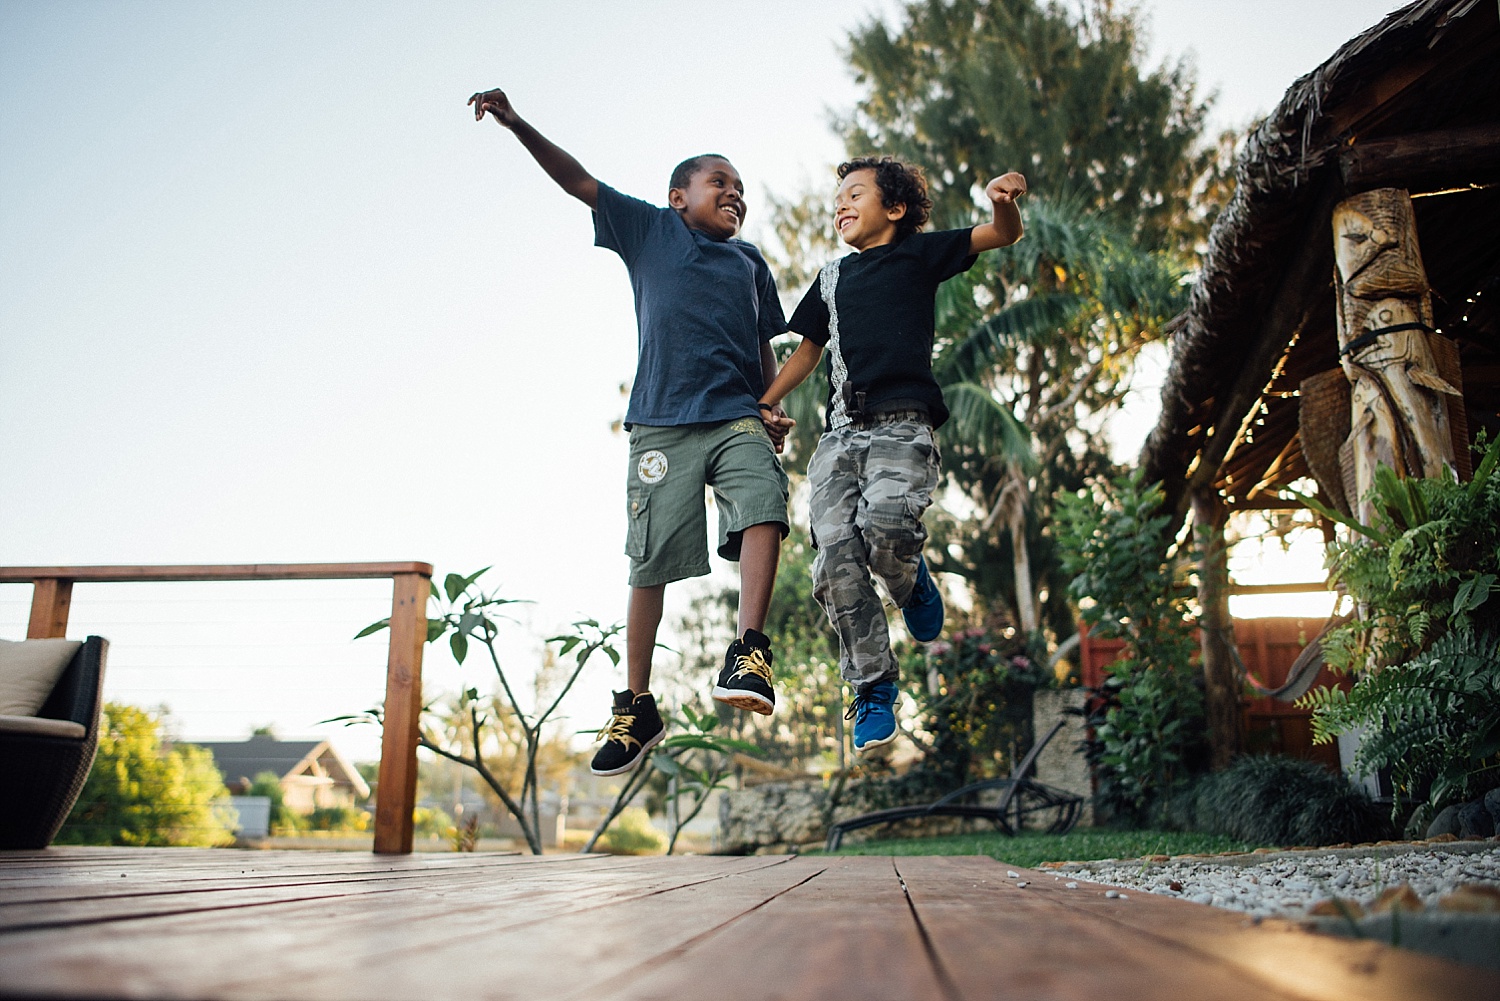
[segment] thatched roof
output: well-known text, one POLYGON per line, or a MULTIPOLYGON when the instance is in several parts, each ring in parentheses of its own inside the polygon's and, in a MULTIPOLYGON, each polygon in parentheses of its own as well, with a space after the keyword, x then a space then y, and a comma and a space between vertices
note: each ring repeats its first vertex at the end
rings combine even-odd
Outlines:
POLYGON ((1500 13, 1494 0, 1421 0, 1393 13, 1340 48, 1327 62, 1292 84, 1275 110, 1248 136, 1236 166, 1237 190, 1215 223, 1189 306, 1172 324, 1173 352, 1159 419, 1139 458, 1149 479, 1163 481, 1171 505, 1181 514, 1192 490, 1214 484, 1233 506, 1274 506, 1274 489, 1307 474, 1297 438, 1297 389, 1303 379, 1336 366, 1331 209, 1344 196, 1377 187, 1406 187, 1415 195, 1414 208, 1439 329, 1460 343, 1470 427, 1494 422, 1500 392, 1500 185, 1500 146, 1500 13), (1425 156, 1446 142, 1454 155, 1425 156))

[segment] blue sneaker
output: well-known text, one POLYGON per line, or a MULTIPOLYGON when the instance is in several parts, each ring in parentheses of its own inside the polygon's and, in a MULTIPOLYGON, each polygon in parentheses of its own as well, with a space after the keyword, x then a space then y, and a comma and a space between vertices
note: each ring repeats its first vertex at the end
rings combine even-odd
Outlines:
POLYGON ((919 556, 919 561, 914 588, 902 612, 908 630, 914 639, 923 642, 932 641, 940 635, 944 621, 944 607, 941 594, 931 577, 924 557, 919 556))
POLYGON ((853 746, 857 754, 869 753, 893 742, 898 732, 894 710, 898 692, 894 682, 880 682, 858 692, 845 717, 854 719, 853 746))

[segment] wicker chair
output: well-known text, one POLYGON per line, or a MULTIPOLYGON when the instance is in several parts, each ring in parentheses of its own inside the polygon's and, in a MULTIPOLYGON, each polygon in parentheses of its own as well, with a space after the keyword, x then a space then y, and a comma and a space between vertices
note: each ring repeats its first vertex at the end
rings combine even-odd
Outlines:
POLYGON ((82 788, 95 757, 102 699, 101 689, 108 644, 102 637, 90 636, 79 648, 39 710, 34 724, 12 716, 0 728, 0 849, 46 849, 67 817, 82 788))

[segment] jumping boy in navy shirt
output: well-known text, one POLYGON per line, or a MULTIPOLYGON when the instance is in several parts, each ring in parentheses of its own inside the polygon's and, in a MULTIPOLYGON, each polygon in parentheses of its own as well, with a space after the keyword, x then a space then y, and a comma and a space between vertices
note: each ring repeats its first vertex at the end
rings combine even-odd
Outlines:
POLYGON ((519 118, 502 90, 489 90, 470 97, 477 121, 489 114, 516 137, 556 184, 595 211, 596 245, 618 252, 627 266, 634 291, 639 334, 638 367, 626 415, 631 450, 626 489, 631 590, 626 631, 628 689, 615 694, 611 722, 599 732, 602 743, 590 767, 595 774, 612 775, 632 770, 665 734, 649 685, 666 583, 709 573, 704 487, 713 486, 719 513, 719 555, 741 563, 739 637, 731 644, 712 694, 716 700, 765 715, 774 711, 769 640, 762 632, 777 567, 780 540, 788 533, 787 480, 774 451, 785 432, 762 424, 757 399, 776 373, 770 340, 787 330, 770 269, 754 246, 736 238, 745 217, 744 187, 735 168, 722 156, 707 154, 687 159, 672 172, 666 209, 623 195, 593 177, 572 157, 519 118))
MULTIPOLYGON (((760 400, 767 408, 778 404, 828 355, 827 427, 808 466, 812 538, 818 552, 813 565, 814 593, 839 635, 841 676, 855 691, 853 744, 857 753, 887 747, 898 732, 894 712, 899 670, 890 646, 884 609, 870 575, 880 576, 916 640, 935 640, 943 625, 943 602, 921 554, 926 532, 921 520, 940 477, 940 456, 932 434, 949 416, 931 369, 937 286, 972 266, 979 252, 1013 244, 1023 233, 1015 199, 1027 190, 1024 176, 1011 172, 990 181, 985 191, 993 206, 993 221, 970 228, 921 234, 931 206, 921 170, 891 158, 864 158, 840 164, 834 223, 843 241, 857 251, 825 266, 792 315, 790 328, 804 338, 760 400)), ((764 421, 780 437, 792 422, 771 412, 764 421)))

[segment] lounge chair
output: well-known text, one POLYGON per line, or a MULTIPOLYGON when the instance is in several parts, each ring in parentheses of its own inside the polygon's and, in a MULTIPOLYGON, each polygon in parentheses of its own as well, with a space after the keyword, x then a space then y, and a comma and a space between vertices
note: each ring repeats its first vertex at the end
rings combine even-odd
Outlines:
POLYGON ((1068 721, 1060 720, 1037 742, 1007 777, 977 782, 957 790, 932 803, 889 808, 846 819, 830 825, 825 848, 829 851, 837 850, 845 833, 869 826, 903 820, 937 816, 964 817, 989 821, 1006 836, 1014 836, 1017 831, 1045 821, 1045 832, 1057 834, 1067 833, 1077 822, 1083 802, 1082 796, 1037 782, 1029 777, 1041 752, 1068 721), (994 802, 983 802, 982 793, 999 792, 994 802))
POLYGON ((108 645, 102 637, 91 636, 78 647, 34 716, 0 716, 0 849, 46 849, 67 817, 83 787, 97 749, 101 703, 102 679, 108 645))

